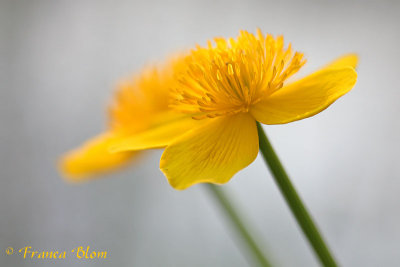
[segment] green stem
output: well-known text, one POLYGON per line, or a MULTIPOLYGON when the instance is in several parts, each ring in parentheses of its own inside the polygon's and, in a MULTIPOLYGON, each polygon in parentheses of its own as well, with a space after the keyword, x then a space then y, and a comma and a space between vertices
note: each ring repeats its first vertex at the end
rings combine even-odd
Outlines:
POLYGON ((266 163, 271 171, 276 182, 287 203, 306 237, 310 243, 323 266, 332 267, 338 266, 323 239, 311 217, 301 200, 290 180, 273 148, 268 139, 261 125, 257 122, 260 150, 266 163))
POLYGON ((205 185, 214 198, 220 205, 223 209, 226 215, 230 220, 238 235, 241 241, 246 244, 254 259, 256 261, 259 263, 259 266, 266 267, 270 267, 271 265, 263 254, 258 246, 249 233, 245 226, 243 222, 240 218, 238 214, 232 206, 227 196, 222 189, 215 185, 211 184, 205 184, 205 185))

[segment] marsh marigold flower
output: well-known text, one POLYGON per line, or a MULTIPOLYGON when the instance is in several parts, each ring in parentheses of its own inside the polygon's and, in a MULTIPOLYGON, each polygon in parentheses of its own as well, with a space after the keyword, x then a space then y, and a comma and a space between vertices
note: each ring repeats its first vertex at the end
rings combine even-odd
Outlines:
POLYGON ((236 39, 215 38, 215 45, 210 42, 207 47, 197 46, 184 60, 183 66, 174 70, 175 82, 171 90, 172 103, 170 107, 176 114, 172 121, 159 124, 155 127, 121 141, 110 147, 113 152, 130 151, 166 146, 160 162, 160 168, 175 189, 184 189, 194 184, 204 182, 223 184, 230 180, 235 173, 249 165, 256 158, 259 148, 256 121, 266 124, 283 124, 303 119, 314 115, 325 109, 341 96, 348 92, 355 85, 357 76, 355 69, 357 62, 357 55, 348 55, 341 58, 312 74, 295 82, 287 83, 288 79, 306 63, 302 53, 294 52, 290 44, 285 48, 283 37, 274 38, 270 35, 263 35, 259 30, 255 35, 242 30, 236 39))
POLYGON ((70 180, 77 181, 91 177, 95 174, 102 173, 124 165, 137 155, 138 151, 130 151, 118 153, 110 153, 109 146, 120 139, 148 129, 154 123, 154 119, 163 114, 168 109, 169 99, 168 87, 171 82, 170 67, 165 70, 160 70, 154 66, 143 71, 131 80, 120 83, 115 94, 114 99, 109 108, 108 116, 109 114, 108 128, 105 132, 91 139, 78 148, 66 154, 61 161, 61 170, 70 180))

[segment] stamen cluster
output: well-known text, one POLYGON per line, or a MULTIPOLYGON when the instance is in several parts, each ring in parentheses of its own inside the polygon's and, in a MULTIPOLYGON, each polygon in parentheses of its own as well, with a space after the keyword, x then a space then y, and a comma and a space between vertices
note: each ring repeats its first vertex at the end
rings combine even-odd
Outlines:
POLYGON ((209 42, 207 47, 197 46, 185 59, 185 68, 175 73, 177 82, 173 89, 173 97, 174 101, 171 106, 175 109, 192 115, 194 119, 213 118, 219 116, 236 114, 242 112, 248 112, 250 107, 282 87, 286 79, 298 71, 306 62, 303 58, 303 53, 293 52, 290 44, 285 49, 282 35, 276 38, 271 35, 264 36, 258 29, 257 36, 242 30, 236 40, 232 38, 228 39, 218 38, 214 39, 215 45, 209 42))

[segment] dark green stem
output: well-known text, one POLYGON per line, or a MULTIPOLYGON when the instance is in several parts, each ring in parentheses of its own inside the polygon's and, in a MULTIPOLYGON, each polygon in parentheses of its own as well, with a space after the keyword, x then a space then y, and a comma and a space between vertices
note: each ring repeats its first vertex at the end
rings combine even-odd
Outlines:
POLYGON ((231 204, 227 196, 222 189, 215 185, 211 184, 205 184, 205 185, 216 201, 219 203, 227 217, 229 218, 232 225, 236 231, 239 238, 242 242, 247 245, 248 250, 251 254, 252 258, 257 262, 258 262, 259 266, 266 267, 270 267, 271 265, 266 258, 249 233, 240 217, 231 204))
POLYGON ((261 125, 257 122, 260 150, 266 163, 271 171, 276 182, 287 203, 301 228, 310 243, 323 266, 332 267, 338 266, 323 239, 311 217, 291 182, 280 161, 268 139, 261 125))

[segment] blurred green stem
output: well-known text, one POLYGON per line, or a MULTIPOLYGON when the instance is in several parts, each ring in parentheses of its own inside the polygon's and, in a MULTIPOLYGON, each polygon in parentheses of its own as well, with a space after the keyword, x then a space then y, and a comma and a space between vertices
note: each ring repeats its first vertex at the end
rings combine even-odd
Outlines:
POLYGON ((261 125, 257 121, 257 127, 258 129, 260 150, 266 163, 271 171, 276 182, 287 203, 301 228, 310 243, 323 266, 332 267, 338 266, 323 239, 307 210, 301 200, 290 180, 273 148, 268 139, 261 125))
POLYGON ((247 245, 249 251, 254 261, 258 262, 259 266, 268 267, 272 266, 268 261, 249 233, 240 217, 231 204, 231 202, 221 188, 215 185, 211 184, 205 184, 205 185, 214 198, 220 205, 223 209, 227 217, 229 218, 232 225, 236 231, 240 241, 246 245, 247 245))

